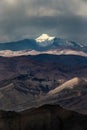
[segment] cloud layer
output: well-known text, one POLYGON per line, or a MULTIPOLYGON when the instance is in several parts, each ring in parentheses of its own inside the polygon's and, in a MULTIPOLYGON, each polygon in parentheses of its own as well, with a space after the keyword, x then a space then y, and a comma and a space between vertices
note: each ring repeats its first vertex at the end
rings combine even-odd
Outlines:
POLYGON ((56 35, 57 37, 61 37, 77 41, 82 42, 87 41, 87 0, 1 0, 0 3, 0 42, 10 41, 15 40, 17 40, 25 38, 35 38, 39 35, 43 33, 47 33, 53 36, 56 35))

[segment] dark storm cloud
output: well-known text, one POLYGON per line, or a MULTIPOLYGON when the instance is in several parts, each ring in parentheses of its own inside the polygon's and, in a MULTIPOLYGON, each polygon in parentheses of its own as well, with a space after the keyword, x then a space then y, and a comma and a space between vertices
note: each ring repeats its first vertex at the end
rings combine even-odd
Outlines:
POLYGON ((28 38, 34 38, 38 36, 42 33, 47 33, 53 36, 55 35, 61 37, 74 40, 81 41, 86 40, 87 35, 87 29, 86 31, 87 25, 86 4, 85 3, 86 0, 53 0, 24 0, 1 0, 0 7, 0 41, 8 41, 22 39, 27 37, 28 38))

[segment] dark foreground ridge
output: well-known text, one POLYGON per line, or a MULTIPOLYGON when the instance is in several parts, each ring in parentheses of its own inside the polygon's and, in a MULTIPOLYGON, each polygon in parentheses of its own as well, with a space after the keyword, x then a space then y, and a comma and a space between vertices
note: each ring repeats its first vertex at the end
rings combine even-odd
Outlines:
POLYGON ((62 108, 59 106, 48 105, 44 105, 44 106, 37 108, 35 108, 18 113, 14 112, 10 112, 0 111, 0 130, 71 130, 87 130, 87 115, 82 115, 78 113, 68 110, 66 110, 62 108))

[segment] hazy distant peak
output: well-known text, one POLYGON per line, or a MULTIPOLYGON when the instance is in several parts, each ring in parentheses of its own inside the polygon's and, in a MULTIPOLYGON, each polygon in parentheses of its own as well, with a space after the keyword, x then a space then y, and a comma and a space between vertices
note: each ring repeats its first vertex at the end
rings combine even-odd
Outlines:
POLYGON ((37 38, 36 39, 37 42, 41 42, 54 40, 55 37, 52 37, 47 34, 43 34, 37 38))

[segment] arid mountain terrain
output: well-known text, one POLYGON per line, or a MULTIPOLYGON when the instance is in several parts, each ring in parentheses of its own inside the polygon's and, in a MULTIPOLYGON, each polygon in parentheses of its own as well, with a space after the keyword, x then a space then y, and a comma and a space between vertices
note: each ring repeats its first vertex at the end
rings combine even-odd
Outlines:
POLYGON ((0 108, 1 110, 20 111, 34 107, 39 106, 46 104, 54 104, 52 105, 59 104, 66 108, 83 113, 87 113, 86 106, 86 100, 84 100, 86 97, 87 81, 87 57, 80 56, 74 55, 58 55, 44 54, 41 54, 37 55, 22 56, 12 57, 0 57, 0 108))

